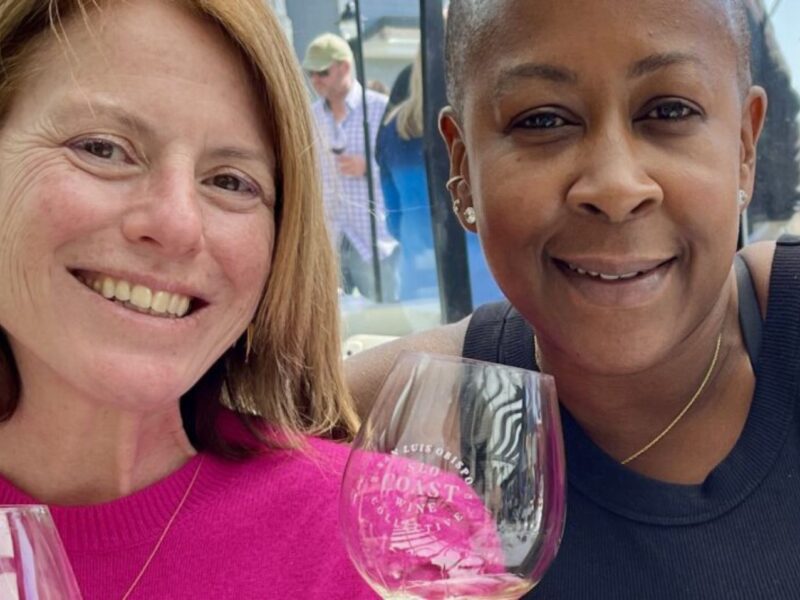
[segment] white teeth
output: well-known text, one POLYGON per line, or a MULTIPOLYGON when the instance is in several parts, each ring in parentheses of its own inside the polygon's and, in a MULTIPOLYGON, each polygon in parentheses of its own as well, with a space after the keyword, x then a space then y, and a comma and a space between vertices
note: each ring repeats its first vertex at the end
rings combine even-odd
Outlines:
POLYGON ((116 299, 124 302, 130 300, 131 294, 130 284, 126 281, 118 281, 116 285, 115 294, 116 299))
POLYGON ((566 263, 569 269, 581 275, 586 275, 600 279, 604 281, 614 281, 630 279, 642 274, 642 272, 634 272, 618 275, 613 275, 590 271, 585 270, 569 263, 566 263))
POLYGON ((167 292, 159 291, 154 294, 153 297, 150 308, 155 312, 164 314, 166 312, 172 295, 167 292))
POLYGON ((130 301, 133 305, 141 309, 149 309, 151 305, 153 293, 149 288, 141 285, 136 285, 132 287, 130 301))
POLYGON ((109 277, 105 277, 102 282, 102 286, 101 293, 105 298, 110 299, 114 297, 115 291, 116 286, 114 280, 109 277))
POLYGON ((191 299, 185 295, 158 290, 152 290, 145 286, 122 280, 115 280, 108 276, 89 276, 83 275, 78 277, 83 283, 107 299, 116 301, 124 306, 155 316, 182 317, 188 313, 191 305, 191 299))

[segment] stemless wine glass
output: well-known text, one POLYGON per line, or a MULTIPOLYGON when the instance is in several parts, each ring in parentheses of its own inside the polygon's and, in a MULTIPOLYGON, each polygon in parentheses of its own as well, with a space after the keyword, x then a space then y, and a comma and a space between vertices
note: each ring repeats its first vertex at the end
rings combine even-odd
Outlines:
POLYGON ((455 357, 406 352, 400 355, 384 383, 373 410, 356 437, 343 478, 341 494, 341 522, 348 553, 362 576, 385 599, 517 599, 538 583, 557 552, 563 530, 565 511, 564 457, 555 387, 552 377, 532 371, 455 357))
POLYGON ((0 506, 0 597, 4 600, 81 600, 81 595, 71 567, 47 506, 31 505, 27 506, 0 506))

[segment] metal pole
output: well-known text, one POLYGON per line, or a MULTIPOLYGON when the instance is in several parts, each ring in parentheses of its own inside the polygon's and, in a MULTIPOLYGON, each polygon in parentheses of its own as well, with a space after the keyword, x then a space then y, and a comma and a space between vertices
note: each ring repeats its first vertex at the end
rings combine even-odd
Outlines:
POLYGON ((445 323, 452 323, 470 314, 472 310, 472 300, 465 232, 452 212, 450 198, 445 187, 449 174, 449 160, 447 150, 438 130, 438 116, 442 108, 447 104, 444 71, 444 24, 442 0, 421 0, 420 13, 421 19, 424 104, 424 143, 430 207, 434 231, 434 247, 437 264, 442 314, 445 323))
POLYGON ((383 302, 383 296, 380 258, 378 252, 377 238, 376 203, 374 188, 374 174, 372 168, 372 149, 367 106, 367 89, 363 56, 362 22, 361 17, 360 2, 356 0, 355 5, 357 38, 355 57, 357 78, 362 88, 362 108, 364 141, 366 164, 366 174, 368 186, 368 206, 372 247, 372 257, 375 288, 375 298, 378 303, 383 302))

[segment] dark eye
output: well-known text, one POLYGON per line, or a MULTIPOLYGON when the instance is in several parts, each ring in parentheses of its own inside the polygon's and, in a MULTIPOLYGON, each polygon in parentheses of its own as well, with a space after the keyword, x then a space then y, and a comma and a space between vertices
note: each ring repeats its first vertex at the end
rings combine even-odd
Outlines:
POLYGON ((254 195, 258 193, 257 187, 241 177, 227 173, 215 175, 205 180, 205 183, 224 190, 235 193, 241 193, 254 195))
POLYGON ((126 151, 118 144, 106 139, 98 138, 89 138, 79 140, 72 145, 72 148, 79 152, 91 155, 93 157, 112 162, 120 162, 131 163, 132 161, 126 151))
POLYGON ((552 129, 564 126, 568 123, 563 117, 551 112, 542 112, 528 115, 524 117, 515 123, 515 127, 519 127, 525 129, 552 129))
POLYGON ((700 113, 686 103, 679 101, 668 101, 660 104, 652 109, 646 114, 646 118, 651 119, 674 121, 686 119, 700 113))

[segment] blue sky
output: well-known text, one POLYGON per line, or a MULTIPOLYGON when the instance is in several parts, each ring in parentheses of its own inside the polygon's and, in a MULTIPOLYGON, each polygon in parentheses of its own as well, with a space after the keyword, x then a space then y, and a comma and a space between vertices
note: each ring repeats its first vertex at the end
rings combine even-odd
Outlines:
MULTIPOLYGON (((777 10, 773 17, 773 26, 782 49, 784 56, 792 71, 792 78, 795 89, 800 90, 800 0, 781 0, 777 10)), ((767 7, 772 6, 775 0, 764 0, 767 7)))

